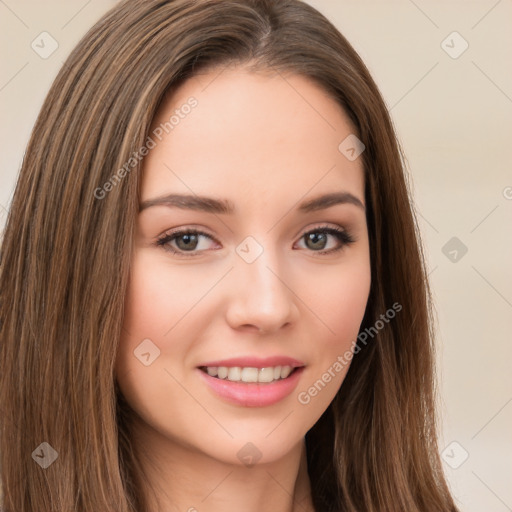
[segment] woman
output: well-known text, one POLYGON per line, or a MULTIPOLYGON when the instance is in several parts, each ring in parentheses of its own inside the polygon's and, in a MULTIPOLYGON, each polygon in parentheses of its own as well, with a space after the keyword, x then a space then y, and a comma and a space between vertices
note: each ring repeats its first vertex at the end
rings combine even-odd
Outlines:
POLYGON ((432 332, 428 284, 399 147, 384 103, 363 62, 340 33, 318 11, 296 0, 125 0, 103 16, 73 51, 48 94, 28 145, 3 238, 1 266, 1 460, 4 509, 8 511, 257 511, 457 511, 442 472, 436 441, 432 332))

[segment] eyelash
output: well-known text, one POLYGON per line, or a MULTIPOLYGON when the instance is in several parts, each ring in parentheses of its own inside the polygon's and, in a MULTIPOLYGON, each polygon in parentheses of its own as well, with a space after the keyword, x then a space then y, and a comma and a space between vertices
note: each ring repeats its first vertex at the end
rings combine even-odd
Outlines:
MULTIPOLYGON (((185 251, 174 249, 169 245, 171 241, 184 235, 199 235, 204 236, 212 240, 215 240, 209 234, 195 229, 185 229, 163 234, 156 242, 156 245, 171 253, 186 257, 194 257, 205 251, 185 251)), ((322 233, 329 234, 337 238, 341 245, 333 249, 318 251, 310 251, 314 253, 324 255, 334 253, 340 250, 356 241, 346 230, 329 226, 322 226, 306 232, 301 236, 299 240, 310 234, 317 233, 322 233)))

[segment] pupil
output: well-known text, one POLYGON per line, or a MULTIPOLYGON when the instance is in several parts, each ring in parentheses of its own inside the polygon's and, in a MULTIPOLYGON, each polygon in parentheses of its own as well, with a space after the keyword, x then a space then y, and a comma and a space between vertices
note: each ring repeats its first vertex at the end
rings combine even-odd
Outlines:
POLYGON ((310 233, 307 240, 313 242, 314 246, 313 248, 319 249, 323 248, 323 244, 325 243, 326 235, 325 233, 310 233), (320 245, 317 244, 320 242, 320 245))
POLYGON ((184 243, 182 248, 186 249, 195 248, 197 244, 197 235, 193 234, 186 234, 178 238, 178 245, 180 245, 179 242, 181 240, 185 241, 185 245, 184 243))

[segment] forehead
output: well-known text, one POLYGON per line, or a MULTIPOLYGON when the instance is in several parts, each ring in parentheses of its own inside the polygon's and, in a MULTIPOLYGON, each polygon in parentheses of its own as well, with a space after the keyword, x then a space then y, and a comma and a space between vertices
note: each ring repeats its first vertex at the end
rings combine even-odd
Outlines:
POLYGON ((364 198, 364 176, 361 158, 350 162, 338 148, 341 142, 355 130, 340 105, 313 81, 298 75, 274 73, 253 73, 240 68, 215 70, 189 79, 162 104, 153 122, 151 133, 156 145, 145 158, 142 183, 142 198, 146 199, 170 192, 191 193, 235 198, 255 195, 264 201, 297 201, 311 190, 311 194, 344 190, 364 198))

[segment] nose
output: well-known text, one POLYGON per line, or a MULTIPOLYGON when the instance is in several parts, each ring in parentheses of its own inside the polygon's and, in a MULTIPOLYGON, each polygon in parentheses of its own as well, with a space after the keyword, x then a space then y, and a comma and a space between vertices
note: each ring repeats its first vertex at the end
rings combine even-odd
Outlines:
POLYGON ((294 323, 300 314, 297 305, 297 296, 293 289, 293 285, 280 270, 275 258, 271 257, 270 251, 266 251, 250 264, 238 258, 234 270, 231 274, 232 289, 227 312, 227 322, 235 330, 252 330, 267 333, 271 333, 294 323))

